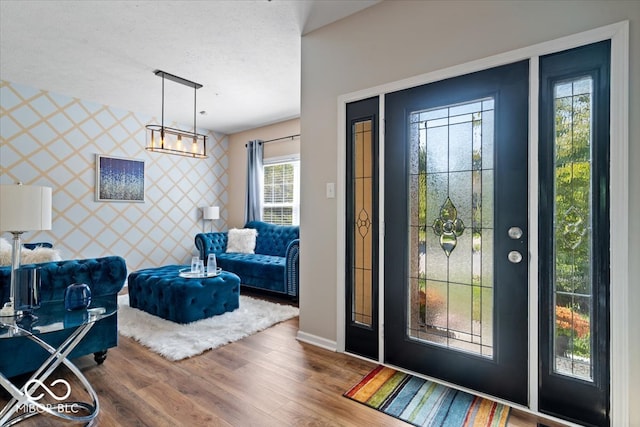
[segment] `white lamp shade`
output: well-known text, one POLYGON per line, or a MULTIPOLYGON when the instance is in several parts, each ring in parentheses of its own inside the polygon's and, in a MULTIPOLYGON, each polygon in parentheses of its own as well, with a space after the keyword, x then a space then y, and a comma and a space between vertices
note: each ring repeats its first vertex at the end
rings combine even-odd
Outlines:
POLYGON ((208 220, 212 220, 219 219, 219 207, 215 206, 210 206, 212 207, 203 207, 203 219, 208 220))
POLYGON ((52 225, 52 190, 50 187, 19 185, 0 185, 0 231, 22 232, 26 231, 43 230, 50 230, 52 225))

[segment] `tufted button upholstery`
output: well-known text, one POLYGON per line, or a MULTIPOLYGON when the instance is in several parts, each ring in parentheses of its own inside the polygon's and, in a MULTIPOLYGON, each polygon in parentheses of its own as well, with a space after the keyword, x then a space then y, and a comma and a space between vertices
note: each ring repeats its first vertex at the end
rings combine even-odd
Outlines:
POLYGON ((255 253, 274 256, 285 257, 288 244, 295 239, 299 239, 299 226, 275 226, 271 224, 259 221, 251 221, 246 224, 244 228, 252 228, 257 230, 257 235, 255 253))
MULTIPOLYGON (((93 296, 99 296, 116 295, 122 289, 127 273, 126 264, 123 258, 116 256, 109 256, 100 258, 78 259, 48 262, 35 265, 40 269, 41 279, 41 301, 63 301, 66 287, 72 283, 84 283, 89 285, 93 296)), ((11 271, 11 267, 1 267, 0 272, 0 302, 5 303, 9 298, 9 287, 11 271)))
POLYGON ((128 283, 130 306, 178 323, 187 323, 231 311, 239 307, 240 283, 239 277, 232 273, 224 271, 218 276, 210 278, 185 278, 179 277, 179 270, 189 267, 178 265, 170 265, 161 267, 141 270, 131 273, 128 279, 128 283))
MULTIPOLYGON (((71 283, 84 283, 89 285, 93 296, 109 299, 115 303, 117 299, 117 295, 124 285, 127 275, 126 261, 117 255, 98 258, 65 260, 34 264, 41 270, 41 303, 61 301, 64 299, 64 291, 71 283)), ((12 337, 14 338, 0 340, 0 372, 9 377, 33 371, 41 365, 42 361, 49 357, 49 353, 25 337, 12 337)), ((118 345, 117 314, 97 321, 90 331, 70 354, 68 358, 75 358, 93 353, 100 356, 103 362, 107 350, 118 345)), ((11 267, 0 267, 0 302, 4 303, 9 299, 11 267)), ((43 340, 56 348, 73 332, 69 329, 39 335, 43 340)))
POLYGON ((209 253, 216 253, 218 266, 227 271, 232 271, 240 277, 242 285, 263 289, 285 294, 297 298, 298 294, 299 268, 299 227, 278 225, 257 221, 252 221, 245 224, 245 228, 252 228, 257 230, 255 254, 226 253, 227 237, 227 232, 205 233, 198 233, 195 238, 195 245, 200 253, 200 258, 206 260, 209 253))

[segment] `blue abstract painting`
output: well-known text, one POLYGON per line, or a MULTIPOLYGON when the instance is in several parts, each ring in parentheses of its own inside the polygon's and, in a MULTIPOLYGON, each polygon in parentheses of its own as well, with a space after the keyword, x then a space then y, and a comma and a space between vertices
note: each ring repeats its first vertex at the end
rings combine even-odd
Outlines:
POLYGON ((141 160, 129 159, 100 155, 96 155, 96 201, 117 201, 144 202, 144 161, 141 160))

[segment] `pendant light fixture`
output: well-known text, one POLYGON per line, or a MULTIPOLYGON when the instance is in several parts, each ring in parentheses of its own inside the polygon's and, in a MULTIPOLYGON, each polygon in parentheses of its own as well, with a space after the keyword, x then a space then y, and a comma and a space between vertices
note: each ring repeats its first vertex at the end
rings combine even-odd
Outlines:
POLYGON ((162 108, 161 125, 151 124, 146 126, 148 131, 147 136, 147 143, 146 150, 151 151, 197 158, 207 158, 206 151, 206 135, 198 134, 196 130, 196 92, 202 85, 160 70, 155 70, 154 74, 162 78, 162 108), (164 102, 165 92, 164 88, 165 80, 166 79, 194 88, 194 115, 193 132, 186 131, 164 126, 164 102))

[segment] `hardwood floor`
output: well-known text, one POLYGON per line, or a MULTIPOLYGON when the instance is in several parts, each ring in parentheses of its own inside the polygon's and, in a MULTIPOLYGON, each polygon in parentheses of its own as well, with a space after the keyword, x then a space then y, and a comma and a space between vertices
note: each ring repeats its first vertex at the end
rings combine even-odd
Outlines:
MULTIPOLYGON (((108 427, 113 426, 261 426, 407 426, 408 424, 343 397, 343 393, 373 368, 375 364, 299 342, 295 339, 299 319, 295 318, 244 339, 195 357, 177 362, 171 362, 152 352, 131 339, 120 336, 119 347, 110 350, 104 364, 98 367, 90 356, 74 360, 98 393, 101 407, 96 425, 108 427)), ((512 427, 535 427, 539 421, 550 427, 562 425, 538 419, 519 411, 513 411, 508 425, 512 427)), ((57 426, 62 424, 47 416, 38 416, 25 421, 21 426, 57 426)), ((70 399, 84 400, 78 382, 70 380, 73 392, 70 399)), ((51 378, 70 378, 65 368, 61 368, 51 378)), ((8 399, 8 393, 1 391, 0 405, 4 406, 8 399)))

